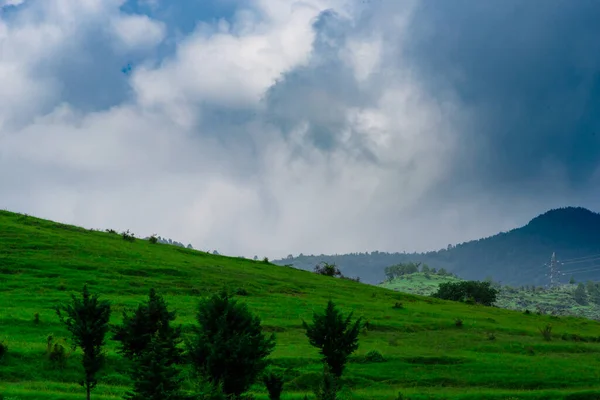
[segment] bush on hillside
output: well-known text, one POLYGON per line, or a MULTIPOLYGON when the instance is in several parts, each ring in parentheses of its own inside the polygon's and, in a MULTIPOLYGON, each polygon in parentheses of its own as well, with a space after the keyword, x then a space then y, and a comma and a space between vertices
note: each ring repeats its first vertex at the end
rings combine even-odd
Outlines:
POLYGON ((458 282, 448 282, 440 284, 437 292, 432 295, 432 297, 441 298, 439 299, 465 302, 470 301, 487 306, 491 306, 496 301, 498 290, 492 287, 491 286, 490 282, 468 281, 462 281, 458 282))
POLYGON ((148 239, 151 244, 156 244, 158 243, 158 239, 156 235, 156 234, 153 235, 148 238, 150 239, 148 239))
POLYGON ((123 313, 123 321, 122 325, 113 327, 113 335, 112 339, 118 342, 118 346, 117 351, 131 361, 141 356, 148 347, 154 335, 159 334, 158 340, 168 346, 168 365, 178 363, 182 360, 182 351, 177 346, 182 342, 181 335, 181 326, 172 327, 172 324, 176 317, 175 311, 168 311, 168 305, 162 296, 156 293, 155 289, 151 288, 148 296, 148 300, 138 305, 137 308, 131 316, 125 310, 123 313))
POLYGON ((200 302, 196 319, 198 324, 195 328, 195 335, 188 344, 189 355, 194 368, 198 375, 207 379, 211 385, 215 386, 221 385, 223 393, 228 396, 237 398, 248 390, 260 376, 268 364, 267 358, 275 348, 275 335, 268 337, 263 333, 260 318, 251 313, 245 303, 239 303, 226 292, 222 292, 200 302))
POLYGON ((124 241, 133 242, 135 241, 135 234, 129 231, 129 228, 128 230, 124 232, 123 231, 121 235, 124 241))
POLYGON ((326 262, 322 262, 321 264, 317 264, 314 268, 314 272, 321 275, 333 277, 338 277, 342 276, 342 274, 335 264, 330 264, 326 262))
POLYGON ((352 312, 346 317, 338 310, 333 302, 330 299, 323 314, 314 313, 313 318, 313 324, 309 325, 304 321, 302 321, 307 336, 311 345, 319 349, 320 354, 323 356, 323 360, 328 366, 330 372, 337 377, 341 376, 350 355, 358 349, 358 336, 360 332, 362 318, 358 318, 353 324, 351 322, 352 312))
POLYGON ((282 391, 283 389, 284 381, 282 376, 272 371, 270 371, 263 376, 263 382, 266 388, 269 395, 269 400, 280 400, 282 391))
POLYGON ((8 352, 8 345, 3 341, 1 341, 0 344, 0 361, 5 357, 8 352))

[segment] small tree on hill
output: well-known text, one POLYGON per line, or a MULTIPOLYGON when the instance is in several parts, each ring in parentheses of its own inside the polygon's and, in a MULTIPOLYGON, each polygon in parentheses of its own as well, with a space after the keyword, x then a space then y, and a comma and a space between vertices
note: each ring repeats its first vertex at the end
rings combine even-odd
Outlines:
POLYGON ((196 371, 202 376, 206 377, 214 387, 221 385, 223 393, 235 399, 248 390, 261 374, 268 364, 266 358, 273 350, 275 346, 275 336, 266 337, 263 333, 259 317, 253 315, 244 303, 239 303, 224 291, 200 302, 197 317, 198 327, 195 327, 195 336, 188 345, 191 361, 196 371))
POLYGON ((326 262, 322 262, 322 263, 315 266, 314 271, 314 272, 318 274, 332 277, 341 276, 343 276, 341 272, 334 263, 330 264, 326 262))
POLYGON ((179 363, 182 359, 182 351, 177 347, 181 342, 181 326, 174 327, 170 324, 176 319, 176 311, 168 311, 168 306, 164 298, 156 293, 155 289, 151 288, 149 292, 148 300, 139 305, 132 315, 123 311, 123 324, 114 328, 113 340, 119 341, 118 352, 127 358, 132 361, 141 356, 148 346, 154 334, 158 333, 160 340, 169 345, 166 354, 170 363, 179 363))
POLYGON ((90 400, 91 390, 98 384, 97 375, 103 364, 104 360, 103 347, 105 343, 105 336, 109 329, 110 309, 110 303, 104 300, 100 301, 97 295, 91 295, 86 285, 84 285, 81 300, 72 294, 70 304, 57 306, 55 309, 59 318, 66 326, 71 335, 74 346, 82 349, 83 353, 82 363, 85 375, 83 381, 79 383, 86 388, 86 400, 90 400))
POLYGON ((353 313, 350 313, 345 319, 342 313, 338 310, 333 302, 329 300, 324 314, 313 314, 313 324, 309 325, 303 320, 303 325, 310 344, 317 348, 333 374, 337 377, 341 376, 350 355, 358 349, 358 337, 360 330, 362 318, 358 318, 352 325, 351 321, 353 313))
POLYGON ((130 400, 183 400, 185 399, 180 390, 182 380, 178 366, 171 361, 173 345, 169 338, 160 337, 159 330, 151 336, 150 341, 146 344, 146 348, 135 360, 131 375, 133 380, 133 390, 125 395, 125 399, 130 400))

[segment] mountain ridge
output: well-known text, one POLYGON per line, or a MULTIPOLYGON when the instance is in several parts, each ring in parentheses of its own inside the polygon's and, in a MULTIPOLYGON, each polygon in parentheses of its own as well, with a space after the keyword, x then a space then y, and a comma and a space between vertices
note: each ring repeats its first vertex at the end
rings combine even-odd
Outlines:
POLYGON ((570 271, 577 276, 578 280, 600 280, 600 264, 597 269, 595 263, 575 262, 572 259, 596 255, 600 255, 600 214, 583 207, 568 206, 549 210, 533 218, 525 225, 490 236, 449 246, 445 249, 420 253, 389 253, 376 251, 369 253, 354 253, 338 255, 305 255, 273 261, 278 264, 291 264, 300 269, 311 269, 320 262, 336 263, 344 275, 359 276, 363 281, 374 284, 384 279, 383 269, 387 266, 409 261, 422 262, 436 268, 444 268, 466 279, 484 279, 489 276, 504 283, 513 285, 530 284, 542 285, 546 283, 549 268, 545 266, 554 252, 564 263, 563 280, 568 280, 570 271))

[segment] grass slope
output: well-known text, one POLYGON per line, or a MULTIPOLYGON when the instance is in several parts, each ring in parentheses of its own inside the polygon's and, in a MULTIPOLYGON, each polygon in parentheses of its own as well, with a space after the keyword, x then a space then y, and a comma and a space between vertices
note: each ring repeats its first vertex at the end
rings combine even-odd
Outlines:
MULTIPOLYGON (((350 281, 318 276, 309 272, 242 259, 223 257, 167 245, 153 245, 145 241, 126 242, 118 236, 74 227, 7 212, 0 212, 0 339, 9 345, 9 353, 0 362, 0 393, 13 399, 81 399, 84 391, 79 386, 79 354, 72 355, 64 372, 51 368, 44 357, 47 336, 64 337, 66 333, 51 308, 88 282, 92 289, 113 302, 113 323, 119 322, 122 309, 133 307, 145 298, 151 286, 163 293, 187 330, 192 326, 198 298, 225 287, 246 289, 249 296, 241 297, 262 319, 266 330, 277 332, 277 346, 272 358, 275 365, 285 370, 286 382, 284 399, 302 399, 321 370, 317 351, 309 346, 301 328, 301 319, 311 319, 313 309, 322 310, 330 297, 347 312, 352 310, 370 321, 372 327, 361 335, 357 358, 347 367, 346 378, 355 399, 394 399, 399 391, 414 399, 562 399, 571 393, 600 391, 599 343, 566 341, 556 338, 550 342, 543 341, 537 329, 551 322, 554 334, 575 333, 584 338, 600 337, 600 324, 589 320, 530 315, 494 308, 470 306, 395 292, 350 281), (383 363, 358 363, 369 350, 379 350, 388 360, 383 363), (461 329, 454 325, 455 318, 462 318, 464 325, 461 329), (40 314, 40 324, 33 323, 34 313, 40 314), (487 336, 492 331, 498 339, 491 341, 487 336), (392 306, 401 301, 405 307, 398 309, 392 306)), ((94 399, 119 399, 128 386, 123 364, 110 342, 107 367, 101 382, 92 394, 94 399)), ((258 385, 255 393, 258 399, 267 399, 258 385)))

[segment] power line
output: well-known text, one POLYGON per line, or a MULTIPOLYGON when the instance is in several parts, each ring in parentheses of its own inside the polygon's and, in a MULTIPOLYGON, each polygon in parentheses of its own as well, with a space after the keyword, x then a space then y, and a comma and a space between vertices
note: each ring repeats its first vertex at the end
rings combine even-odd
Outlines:
POLYGON ((589 272, 596 271, 600 270, 600 264, 596 264, 596 265, 589 266, 587 267, 574 270, 570 271, 565 271, 565 273, 563 273, 563 275, 568 274, 572 274, 585 272, 589 272))
POLYGON ((562 262, 563 264, 567 263, 571 263, 576 261, 579 262, 581 261, 578 260, 582 260, 581 262, 586 261, 589 261, 586 259, 595 258, 600 258, 600 254, 596 254, 594 255, 590 255, 588 256, 575 258, 563 260, 562 262))

